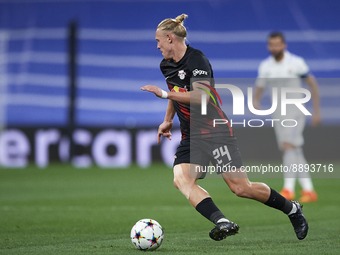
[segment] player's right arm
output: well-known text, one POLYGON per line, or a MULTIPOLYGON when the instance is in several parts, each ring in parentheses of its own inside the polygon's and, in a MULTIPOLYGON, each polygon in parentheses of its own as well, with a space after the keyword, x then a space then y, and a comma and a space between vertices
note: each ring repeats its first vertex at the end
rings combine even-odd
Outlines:
POLYGON ((313 107, 312 124, 314 126, 321 124, 320 100, 319 91, 319 87, 317 82, 315 78, 310 72, 310 70, 303 58, 298 58, 299 61, 297 67, 297 71, 299 76, 304 79, 305 83, 310 87, 310 91, 312 96, 313 107))
POLYGON ((160 143, 160 139, 162 135, 170 140, 171 140, 171 129, 173 125, 173 120, 175 113, 175 111, 172 100, 169 99, 165 117, 163 122, 159 127, 158 129, 157 142, 160 143))
POLYGON ((312 74, 310 74, 305 78, 304 79, 305 83, 310 87, 310 89, 312 96, 313 107, 314 109, 312 117, 312 125, 315 126, 321 124, 321 117, 320 104, 319 87, 317 82, 315 78, 312 74))

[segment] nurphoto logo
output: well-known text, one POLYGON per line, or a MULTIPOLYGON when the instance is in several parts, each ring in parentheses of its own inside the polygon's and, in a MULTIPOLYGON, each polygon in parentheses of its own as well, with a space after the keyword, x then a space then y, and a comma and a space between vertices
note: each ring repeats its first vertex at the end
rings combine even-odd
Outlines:
MULTIPOLYGON (((254 114, 260 116, 270 115, 276 111, 279 104, 280 114, 282 116, 287 116, 287 105, 294 105, 305 115, 312 115, 303 104, 307 102, 311 99, 311 94, 309 90, 299 87, 283 87, 279 88, 275 87, 272 88, 272 104, 269 109, 263 110, 255 109, 253 102, 253 89, 250 87, 247 88, 247 103, 249 111, 254 114), (288 98, 286 95, 291 93, 305 97, 293 98, 288 98), (280 106, 278 100, 280 94, 280 106)), ((231 92, 233 100, 233 115, 245 115, 245 108, 244 110, 245 99, 244 94, 240 88, 231 84, 215 84, 215 89, 227 89, 231 92)), ((210 89, 210 91, 203 88, 197 88, 206 92, 201 94, 201 115, 207 115, 207 107, 206 100, 207 94, 211 97, 215 105, 218 105, 212 93, 214 93, 219 100, 220 104, 223 105, 220 97, 216 90, 209 85, 199 82, 204 86, 210 89)), ((287 127, 294 127, 298 124, 296 119, 265 119, 265 121, 270 121, 274 127, 274 121, 280 121, 282 126, 287 127)), ((247 121, 250 127, 260 127, 264 125, 264 121, 260 119, 252 119, 247 121), (259 122, 261 125, 254 125, 254 122, 259 122)), ((213 119, 213 126, 230 123, 232 125, 233 123, 227 119, 213 119)), ((246 122, 245 120, 242 122, 238 122, 233 124, 243 124, 244 127, 246 122)))

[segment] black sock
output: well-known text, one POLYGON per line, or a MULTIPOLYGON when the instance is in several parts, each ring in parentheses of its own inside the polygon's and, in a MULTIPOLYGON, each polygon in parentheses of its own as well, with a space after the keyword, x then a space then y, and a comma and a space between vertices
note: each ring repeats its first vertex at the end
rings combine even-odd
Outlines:
POLYGON ((293 206, 292 202, 288 200, 278 193, 275 190, 271 189, 270 197, 269 197, 268 201, 264 203, 266 205, 274 208, 280 210, 286 214, 287 214, 292 210, 293 206))
POLYGON ((203 199, 198 205, 197 203, 196 209, 199 213, 209 220, 216 224, 218 220, 225 217, 223 214, 217 207, 212 200, 211 197, 210 197, 203 199))

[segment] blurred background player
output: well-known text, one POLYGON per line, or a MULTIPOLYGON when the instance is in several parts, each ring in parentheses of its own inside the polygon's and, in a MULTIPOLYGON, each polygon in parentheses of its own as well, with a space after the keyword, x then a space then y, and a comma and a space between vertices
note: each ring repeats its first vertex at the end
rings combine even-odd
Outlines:
MULTIPOLYGON (((302 87, 301 78, 309 86, 311 93, 313 105, 313 110, 311 122, 313 126, 320 124, 321 122, 318 85, 313 75, 309 73, 309 68, 305 62, 304 59, 289 52, 286 45, 284 35, 279 32, 273 32, 268 37, 267 46, 271 56, 262 61, 258 69, 258 78, 256 82, 256 87, 254 95, 254 107, 259 109, 263 92, 266 86, 277 87, 279 92, 280 87, 302 87)), ((278 108, 273 114, 273 119, 294 119, 299 123, 294 127, 283 127, 279 121, 274 121, 274 128, 279 148, 282 152, 283 156, 283 165, 289 167, 299 164, 307 164, 302 148, 304 142, 303 135, 303 131, 305 124, 305 115, 294 105, 287 105, 287 116, 281 116, 280 108, 278 103, 278 108)), ((311 178, 308 172, 304 171, 284 172, 284 186, 280 194, 290 200, 295 200, 295 186, 297 177, 302 188, 300 202, 305 203, 313 202, 317 201, 317 194, 314 190, 311 178)), ((288 98, 292 98, 289 92, 288 98)))
POLYGON ((161 136, 171 139, 171 129, 173 125, 173 119, 176 113, 179 117, 182 136, 181 142, 177 149, 173 166, 174 184, 189 201, 194 208, 203 216, 216 225, 208 234, 214 240, 219 241, 231 235, 238 233, 239 226, 235 223, 228 220, 215 204, 208 192, 197 184, 197 179, 206 177, 199 172, 195 174, 191 169, 198 169, 195 167, 208 166, 210 162, 214 165, 234 167, 236 171, 228 171, 221 173, 224 180, 229 187, 237 196, 252 199, 279 210, 287 214, 294 228, 296 235, 300 240, 306 237, 308 230, 308 224, 302 212, 301 205, 296 201, 291 202, 263 183, 249 182, 246 172, 238 172, 243 165, 241 157, 232 128, 226 125, 215 129, 211 123, 214 118, 228 118, 218 105, 214 105, 210 96, 206 102, 208 114, 202 117, 200 109, 202 89, 213 91, 213 72, 209 61, 202 52, 184 43, 187 35, 183 22, 187 15, 183 14, 174 19, 165 19, 157 27, 155 38, 157 42, 157 47, 161 52, 164 58, 161 62, 160 67, 168 86, 169 93, 156 86, 146 85, 140 89, 154 93, 158 98, 169 99, 164 121, 158 128, 158 143, 161 136))

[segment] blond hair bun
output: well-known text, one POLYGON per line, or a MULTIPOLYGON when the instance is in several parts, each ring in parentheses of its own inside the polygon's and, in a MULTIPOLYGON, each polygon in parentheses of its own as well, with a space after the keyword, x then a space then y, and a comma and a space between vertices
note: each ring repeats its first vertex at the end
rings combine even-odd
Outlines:
POLYGON ((183 21, 189 16, 185 14, 181 14, 174 19, 169 19, 171 18, 165 19, 161 22, 159 24, 157 27, 157 29, 173 32, 177 37, 184 39, 186 38, 187 34, 186 28, 184 27, 183 22, 183 21))
POLYGON ((183 26, 183 21, 189 16, 185 14, 180 14, 182 15, 177 16, 175 20, 176 22, 182 24, 183 26))

